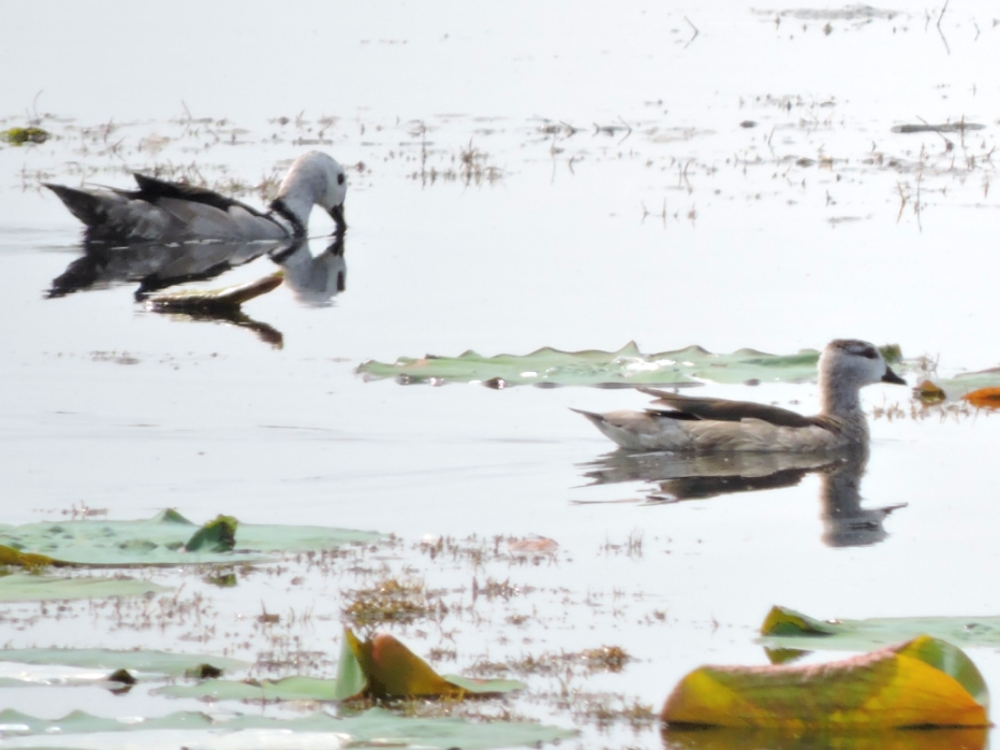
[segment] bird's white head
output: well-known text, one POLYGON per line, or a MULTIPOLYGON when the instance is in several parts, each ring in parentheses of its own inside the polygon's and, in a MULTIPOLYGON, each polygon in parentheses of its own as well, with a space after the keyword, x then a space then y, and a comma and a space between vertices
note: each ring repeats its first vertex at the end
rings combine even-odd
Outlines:
POLYGON ((293 214, 304 229, 308 224, 308 218, 313 205, 318 205, 328 212, 337 224, 338 232, 346 228, 344 217, 344 205, 347 189, 347 181, 344 169, 335 159, 322 152, 314 151, 302 155, 295 161, 279 187, 278 195, 272 206, 278 210, 285 209, 293 214))

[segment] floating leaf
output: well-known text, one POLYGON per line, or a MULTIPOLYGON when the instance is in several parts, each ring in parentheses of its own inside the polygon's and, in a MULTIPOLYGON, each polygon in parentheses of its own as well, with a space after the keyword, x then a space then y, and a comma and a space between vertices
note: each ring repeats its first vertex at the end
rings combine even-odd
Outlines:
POLYGON ((336 681, 304 676, 291 676, 275 680, 266 679, 237 681, 218 679, 207 679, 194 685, 169 685, 154 691, 157 694, 178 698, 210 698, 214 700, 276 700, 297 701, 301 700, 338 701, 352 696, 340 694, 337 689, 336 681))
POLYGON ((180 698, 209 698, 213 700, 238 700, 339 701, 359 697, 381 699, 412 697, 444 697, 460 699, 473 695, 487 697, 525 688, 524 683, 512 680, 479 680, 448 675, 440 676, 426 663, 391 635, 381 633, 372 640, 361 641, 347 628, 342 644, 337 677, 333 680, 302 676, 293 676, 275 680, 254 680, 234 681, 211 679, 192 685, 171 685, 156 690, 157 694, 180 698))
POLYGON ((183 547, 188 552, 206 551, 211 552, 227 552, 232 550, 235 546, 238 522, 236 518, 220 514, 214 519, 203 525, 188 541, 183 547))
POLYGON ((730 354, 714 354, 698 346, 647 355, 641 353, 633 341, 616 352, 593 350, 570 352, 544 347, 527 355, 502 354, 487 358, 471 351, 452 358, 429 355, 418 359, 401 357, 393 365, 369 360, 359 367, 357 371, 373 379, 394 378, 402 384, 456 382, 479 382, 494 388, 525 384, 544 385, 584 385, 614 387, 631 387, 637 385, 696 385, 703 381, 724 383, 763 382, 798 382, 815 377, 819 351, 804 350, 792 355, 775 355, 744 348, 730 354))
POLYGON ((338 718, 324 712, 284 719, 247 714, 223 718, 190 711, 126 721, 95 716, 82 711, 75 711, 60 719, 42 719, 9 709, 0 712, 4 748, 53 747, 87 750, 125 750, 140 747, 144 750, 175 750, 179 747, 196 747, 200 750, 231 750, 251 747, 257 750, 288 750, 292 748, 388 747, 478 750, 536 745, 574 737, 575 731, 525 722, 502 722, 477 723, 455 718, 426 718, 404 717, 380 708, 374 708, 359 714, 338 718))
POLYGON ((848 620, 822 621, 784 607, 774 606, 768 614, 761 628, 762 642, 770 648, 805 650, 840 650, 865 651, 893 644, 925 634, 965 646, 1000 646, 1000 617, 929 617, 907 618, 876 618, 864 620, 848 620))
POLYGON ((927 405, 937 404, 946 400, 946 394, 944 390, 929 380, 925 380, 914 388, 914 395, 923 403, 927 405))
MULTIPOLYGON (((20 552, 28 550, 69 563, 100 566, 200 564, 264 559, 269 553, 325 549, 352 542, 371 542, 381 537, 377 533, 323 527, 239 524, 235 540, 236 548, 229 552, 220 552, 203 549, 193 552, 185 550, 185 545, 194 542, 198 527, 174 511, 168 510, 148 520, 130 521, 87 520, 37 523, 20 526, 0 526, 0 543, 20 552)), ((230 524, 224 522, 220 531, 230 524)))
POLYGON ((250 663, 230 658, 200 654, 173 653, 155 650, 71 649, 54 648, 50 649, 0 649, 0 662, 7 662, 37 665, 85 668, 103 671, 118 669, 124 669, 149 675, 179 677, 193 670, 208 668, 222 670, 236 670, 248 668, 250 663))
POLYGON ((245 302, 271 291, 281 285, 283 278, 283 272, 279 271, 271 275, 247 283, 215 290, 189 289, 152 295, 146 299, 148 309, 157 312, 200 312, 209 313, 217 311, 233 311, 245 302))
POLYGON ((867 732, 854 731, 841 733, 821 732, 788 733, 777 730, 756 730, 721 728, 707 728, 689 729, 666 726, 663 731, 665 750, 793 750, 817 750, 821 748, 835 750, 965 750, 984 750, 989 730, 985 728, 937 729, 930 731, 923 729, 902 729, 867 732))
POLYGON ((15 127, 0 131, 0 140, 4 141, 16 146, 20 146, 29 143, 42 144, 51 136, 49 132, 41 128, 34 126, 28 127, 15 127))
POLYGON ((1000 408, 1000 387, 988 387, 978 389, 963 395, 962 398, 978 408, 989 408, 993 409, 1000 408))
POLYGON ((981 389, 1000 387, 1000 368, 992 368, 986 370, 960 374, 952 378, 940 379, 931 384, 947 394, 947 399, 958 399, 974 391, 981 389))
POLYGON ((835 633, 836 629, 834 625, 820 621, 790 609, 778 606, 774 606, 769 612, 761 628, 762 635, 770 635, 781 636, 790 635, 825 636, 835 633))
POLYGON ((978 669, 960 649, 926 635, 913 641, 843 661, 813 666, 703 667, 687 675, 668 697, 660 717, 668 724, 781 729, 792 731, 815 730, 866 730, 905 727, 987 727, 986 688, 978 669))
POLYGON ((9 575, 0 577, 0 601, 47 601, 103 598, 125 596, 139 596, 147 594, 169 591, 170 587, 131 578, 90 576, 80 576, 66 577, 32 574, 19 572, 9 575))
POLYGON ((29 569, 39 569, 55 565, 59 565, 66 566, 65 562, 56 560, 48 556, 21 552, 15 548, 4 545, 0 545, 0 565, 21 567, 29 569))
POLYGON ((524 684, 516 681, 455 679, 439 675, 425 662, 394 637, 386 633, 380 633, 373 639, 359 640, 348 627, 343 633, 348 649, 342 649, 338 673, 351 676, 337 681, 343 689, 360 684, 359 673, 363 678, 364 687, 355 694, 378 699, 409 697, 443 697, 462 699, 471 695, 485 697, 524 688, 524 684))

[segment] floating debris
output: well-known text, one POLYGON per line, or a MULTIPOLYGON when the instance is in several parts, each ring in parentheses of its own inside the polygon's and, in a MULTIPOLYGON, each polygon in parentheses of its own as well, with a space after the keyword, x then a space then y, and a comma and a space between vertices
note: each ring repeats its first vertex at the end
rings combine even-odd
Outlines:
POLYGON ((894 126, 889 130, 894 133, 899 133, 904 134, 930 132, 936 132, 940 133, 944 132, 957 133, 984 129, 985 125, 974 123, 968 123, 961 121, 956 123, 932 124, 925 123, 921 124, 906 124, 894 126))
POLYGON ((50 133, 44 129, 32 126, 24 128, 22 127, 14 127, 0 132, 0 140, 15 146, 21 146, 29 143, 42 144, 50 138, 50 133))
POLYGON ((184 290, 153 295, 146 299, 147 308, 155 312, 231 312, 237 310, 243 303, 269 292, 281 285, 285 274, 281 270, 271 275, 243 284, 215 290, 184 290))

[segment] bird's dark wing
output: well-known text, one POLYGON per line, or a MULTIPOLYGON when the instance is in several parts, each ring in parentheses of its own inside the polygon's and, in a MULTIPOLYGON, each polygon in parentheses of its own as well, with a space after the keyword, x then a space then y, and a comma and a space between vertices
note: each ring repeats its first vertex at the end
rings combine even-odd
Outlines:
POLYGON ((793 411, 769 405, 752 402, 735 401, 723 399, 689 397, 649 388, 638 388, 642 392, 655 397, 654 404, 666 406, 668 410, 649 410, 662 416, 691 420, 741 421, 748 418, 761 420, 777 426, 790 427, 800 427, 819 426, 829 429, 819 418, 805 416, 793 411))
POLYGON ((133 173, 140 190, 129 195, 155 205, 158 199, 170 198, 208 205, 227 212, 231 207, 239 207, 252 215, 264 216, 264 214, 248 205, 205 188, 166 181, 145 175, 133 173))

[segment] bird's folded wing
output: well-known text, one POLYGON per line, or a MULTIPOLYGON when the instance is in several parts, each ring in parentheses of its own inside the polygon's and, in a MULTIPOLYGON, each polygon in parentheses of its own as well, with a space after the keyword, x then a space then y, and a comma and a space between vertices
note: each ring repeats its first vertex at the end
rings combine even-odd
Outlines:
POLYGON ((702 398, 678 395, 655 389, 638 388, 642 392, 655 397, 654 403, 668 407, 670 412, 655 410, 650 411, 674 418, 739 422, 748 419, 757 419, 777 426, 792 427, 827 426, 820 423, 816 417, 807 417, 793 411, 765 404, 714 398, 702 398))

